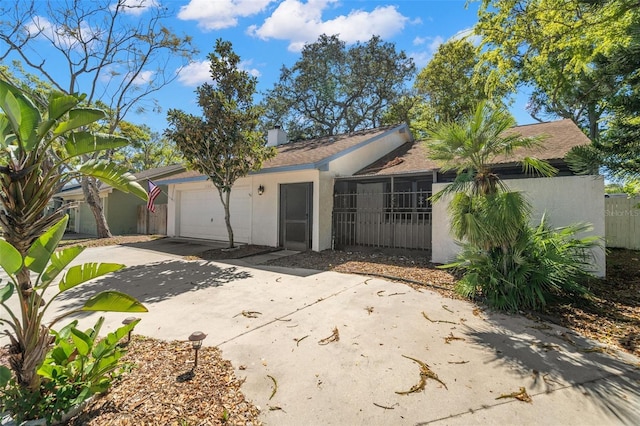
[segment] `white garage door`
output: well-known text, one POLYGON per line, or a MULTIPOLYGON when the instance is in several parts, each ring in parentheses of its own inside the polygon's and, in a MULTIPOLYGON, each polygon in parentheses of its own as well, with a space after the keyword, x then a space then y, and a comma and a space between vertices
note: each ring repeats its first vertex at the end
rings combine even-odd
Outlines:
MULTIPOLYGON (((211 189, 180 191, 180 206, 179 235, 183 237, 208 239, 224 241, 228 241, 228 235, 224 219, 224 210, 219 198, 217 190, 213 188, 211 189)), ((235 242, 247 243, 249 239, 250 227, 250 210, 251 204, 249 194, 249 186, 234 188, 231 193, 231 202, 230 206, 231 218, 231 224, 233 229, 235 242)))

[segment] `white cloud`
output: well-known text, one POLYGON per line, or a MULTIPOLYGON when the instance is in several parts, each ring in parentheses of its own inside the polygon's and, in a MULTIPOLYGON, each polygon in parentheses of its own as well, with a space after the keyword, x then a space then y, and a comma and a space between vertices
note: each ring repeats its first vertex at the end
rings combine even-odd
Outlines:
POLYGON ((124 7, 123 12, 134 16, 138 16, 142 14, 151 8, 160 6, 157 0, 125 0, 122 3, 124 7))
POLYGON ((252 68, 251 66, 253 61, 251 60, 247 60, 245 61, 241 61, 239 64, 239 69, 245 71, 255 78, 259 77, 262 75, 260 71, 256 68, 252 68))
POLYGON ((210 73, 210 63, 207 59, 203 61, 192 62, 185 66, 181 67, 176 71, 179 73, 178 79, 184 86, 192 86, 194 87, 211 80, 210 73))
MULTIPOLYGON (((211 82, 210 71, 210 60, 199 61, 193 62, 176 70, 179 74, 178 79, 183 85, 193 87, 198 86, 206 82, 211 82)), ((252 62, 251 60, 241 61, 238 68, 244 71, 255 77, 260 77, 261 75, 260 71, 256 68, 251 68, 252 62)))
POLYGON ((343 15, 323 21, 322 14, 324 10, 337 3, 337 0, 309 0, 305 3, 299 0, 284 0, 278 6, 271 16, 265 20, 261 27, 253 26, 249 28, 248 33, 264 40, 271 39, 289 40, 289 51, 300 51, 305 43, 314 42, 322 34, 332 35, 339 34, 340 39, 350 44, 360 41, 367 41, 374 35, 378 35, 383 39, 387 39, 403 30, 409 19, 398 12, 396 6, 378 6, 373 11, 353 10, 347 15, 343 15))
POLYGON ((428 39, 423 37, 415 37, 413 41, 413 45, 421 45, 427 42, 428 39))
POLYGON ((155 74, 155 72, 151 71, 141 71, 136 77, 133 81, 133 84, 138 85, 143 85, 148 84, 153 81, 153 78, 155 74))
POLYGON ((236 26, 238 22, 238 18, 251 16, 261 12, 274 0, 190 0, 188 4, 181 7, 177 17, 182 20, 194 20, 198 22, 198 27, 206 31, 228 28, 236 26))
POLYGON ((419 45, 416 43, 416 39, 419 39, 421 45, 426 44, 426 49, 424 50, 410 53, 409 55, 414 61, 416 65, 417 69, 420 69, 427 65, 427 64, 431 59, 433 55, 444 41, 444 38, 440 36, 433 37, 417 37, 414 40, 414 45, 419 45))
POLYGON ((435 53, 439 47, 444 41, 443 37, 439 36, 435 36, 437 37, 430 38, 430 42, 428 48, 431 53, 435 53))

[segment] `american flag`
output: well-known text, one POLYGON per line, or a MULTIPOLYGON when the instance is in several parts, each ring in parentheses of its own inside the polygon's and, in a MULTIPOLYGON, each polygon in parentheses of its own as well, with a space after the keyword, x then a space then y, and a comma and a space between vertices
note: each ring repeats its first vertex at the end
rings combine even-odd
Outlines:
POLYGON ((155 207, 154 202, 156 198, 160 195, 161 191, 161 189, 150 180, 148 180, 148 188, 149 186, 148 195, 148 200, 147 207, 149 211, 154 212, 155 212, 155 207))

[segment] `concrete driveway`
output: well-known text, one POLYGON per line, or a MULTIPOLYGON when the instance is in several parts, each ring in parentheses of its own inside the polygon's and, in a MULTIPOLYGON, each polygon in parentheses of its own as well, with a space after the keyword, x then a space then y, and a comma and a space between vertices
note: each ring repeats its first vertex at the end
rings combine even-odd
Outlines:
MULTIPOLYGON (((429 290, 416 290, 406 285, 353 275, 281 268, 267 270, 246 260, 232 264, 182 260, 179 255, 133 247, 115 246, 87 249, 79 261, 105 261, 126 263, 129 268, 64 294, 52 313, 79 306, 80 300, 106 288, 123 290, 139 298, 149 308, 135 333, 170 340, 185 340, 190 333, 199 329, 208 335, 203 344, 218 346, 235 367, 237 377, 247 377, 242 389, 246 396, 261 408, 263 422, 274 425, 298 425, 547 424, 640 424, 640 387, 639 360, 620 353, 612 355, 595 351, 597 345, 565 329, 529 321, 523 317, 479 311, 472 303, 445 298, 429 290), (402 395, 421 381, 421 368, 412 358, 424 362, 430 370, 422 375, 427 382, 423 391, 402 395), (502 395, 517 394, 523 386, 532 400, 528 403, 502 395), (272 399, 273 377, 277 382, 277 391, 272 399)), ((125 315, 109 313, 103 332, 116 328, 125 315)), ((97 314, 81 318, 87 324, 94 322, 97 314)))

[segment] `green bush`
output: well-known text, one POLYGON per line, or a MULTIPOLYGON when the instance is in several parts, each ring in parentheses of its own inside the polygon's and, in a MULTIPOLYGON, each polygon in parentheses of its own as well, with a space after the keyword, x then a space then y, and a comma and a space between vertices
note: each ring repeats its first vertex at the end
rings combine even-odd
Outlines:
POLYGON ((550 297, 558 293, 583 294, 589 293, 583 284, 590 274, 592 256, 591 249, 601 244, 597 237, 578 238, 576 234, 589 230, 589 225, 580 224, 559 228, 551 229, 543 218, 538 227, 524 227, 512 245, 484 249, 475 244, 463 243, 456 262, 444 266, 460 269, 463 275, 456 285, 456 291, 466 297, 481 295, 491 307, 502 310, 514 311, 522 309, 539 309, 545 306, 550 297))
POLYGON ((122 356, 126 353, 126 349, 120 342, 135 326, 140 320, 122 326, 99 341, 97 337, 104 321, 102 316, 92 328, 83 332, 77 328, 77 321, 72 322, 58 332, 52 331, 55 339, 53 348, 48 352, 44 362, 37 372, 42 379, 40 390, 34 392, 24 387, 18 386, 8 369, 4 370, 4 379, 0 378, 0 404, 5 411, 12 413, 19 423, 24 419, 43 418, 49 423, 61 420, 63 415, 95 394, 107 392, 114 379, 120 376, 129 366, 121 362, 122 356))

